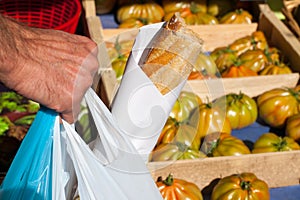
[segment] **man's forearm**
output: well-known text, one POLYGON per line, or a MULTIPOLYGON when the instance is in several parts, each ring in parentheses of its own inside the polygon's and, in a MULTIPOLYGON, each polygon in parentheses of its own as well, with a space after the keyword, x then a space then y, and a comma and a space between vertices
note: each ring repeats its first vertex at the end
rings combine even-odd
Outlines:
POLYGON ((86 37, 55 30, 29 27, 4 16, 0 16, 0 81, 9 88, 14 90, 25 97, 29 98, 60 113, 62 117, 72 124, 80 110, 80 103, 87 89, 91 86, 94 75, 98 69, 97 50, 96 45, 93 41, 86 37))

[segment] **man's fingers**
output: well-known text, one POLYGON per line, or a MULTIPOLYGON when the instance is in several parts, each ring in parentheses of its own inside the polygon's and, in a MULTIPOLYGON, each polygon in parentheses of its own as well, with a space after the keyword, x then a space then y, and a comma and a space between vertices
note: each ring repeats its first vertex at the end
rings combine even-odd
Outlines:
POLYGON ((70 113, 61 113, 60 116, 66 121, 70 124, 73 124, 76 120, 74 119, 77 119, 78 113, 76 117, 72 112, 68 112, 70 113))

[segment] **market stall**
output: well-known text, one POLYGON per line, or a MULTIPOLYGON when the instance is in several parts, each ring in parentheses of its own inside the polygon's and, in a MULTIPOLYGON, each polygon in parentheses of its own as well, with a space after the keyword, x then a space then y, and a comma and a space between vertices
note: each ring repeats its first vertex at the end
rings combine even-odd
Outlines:
MULTIPOLYGON (((151 2, 147 6, 141 2, 82 0, 81 18, 76 18, 77 29, 72 28, 71 33, 82 34, 89 37, 98 44, 98 57, 100 66, 92 87, 114 116, 125 129, 134 117, 141 124, 139 129, 133 126, 129 130, 140 130, 140 134, 148 133, 151 128, 158 133, 155 144, 151 142, 152 147, 142 144, 148 152, 144 156, 147 168, 156 184, 162 188, 169 186, 178 179, 189 182, 195 193, 205 199, 216 199, 225 190, 223 184, 232 184, 226 177, 238 175, 230 179, 243 182, 242 190, 255 189, 255 181, 259 181, 258 186, 260 199, 283 200, 295 200, 300 198, 299 178, 300 174, 300 133, 299 117, 300 109, 299 77, 300 67, 300 41, 296 31, 286 25, 280 9, 275 12, 273 6, 263 2, 239 1, 235 4, 230 1, 210 1, 200 0, 192 3, 185 1, 176 7, 174 2, 166 0, 151 2), (139 96, 147 95, 147 99, 141 102, 129 96, 129 100, 138 105, 125 107, 121 100, 126 97, 126 90, 131 92, 138 89, 124 86, 125 82, 133 84, 126 75, 131 68, 126 66, 139 48, 140 36, 150 39, 151 31, 147 32, 147 27, 155 29, 158 24, 171 19, 166 16, 179 12, 190 30, 203 40, 203 48, 193 66, 193 70, 180 90, 172 89, 175 99, 163 104, 168 106, 173 101, 172 107, 159 110, 168 116, 153 114, 156 118, 151 120, 162 119, 156 126, 152 126, 146 131, 142 127, 143 114, 147 115, 148 110, 135 110, 131 107, 149 108, 141 104, 150 104, 154 101, 154 106, 160 105, 156 93, 146 92, 139 96), (130 16, 129 10, 147 9, 143 12, 135 11, 136 16, 130 16), (115 106, 119 103, 125 109, 123 114, 122 108, 115 106), (136 116, 131 115, 130 108, 136 112, 136 116), (230 20, 241 16, 238 21, 230 20), (249 182, 238 179, 244 177, 249 182), (170 178, 171 173, 175 179, 170 178), (154 13, 149 13, 152 8, 154 13), (128 116, 132 118, 125 120, 128 116)), ((5 117, 1 122, 9 121, 11 126, 6 125, 2 131, 1 146, 1 154, 9 157, 1 160, 0 177, 4 178, 14 154, 16 153, 39 108, 37 104, 14 93, 8 93, 3 86, 0 101, 4 112, 9 110, 7 101, 15 101, 17 108, 23 112, 16 121, 5 117), (12 131, 12 127, 22 133, 12 131), (4 150, 9 146, 10 152, 4 150)), ((77 122, 83 130, 86 126, 85 112, 77 122)), ((90 131, 87 127, 87 133, 83 132, 81 136, 87 141, 91 140, 90 131)), ((288 13, 286 9, 285 15, 291 17, 288 13)), ((3 116, 7 116, 7 113, 2 112, 3 116)))
MULTIPOLYGON (((220 177, 241 171, 252 171, 259 175, 270 184, 271 199, 298 199, 298 192, 299 190, 297 174, 298 168, 298 150, 291 152, 272 153, 249 155, 244 155, 240 157, 222 157, 214 158, 178 161, 167 164, 164 162, 150 162, 148 165, 152 171, 154 179, 160 176, 166 177, 170 172, 181 178, 194 181, 200 188, 204 188, 204 192, 211 192, 210 187, 216 175, 220 177), (284 170, 286 163, 296 162, 288 166, 296 166, 292 169, 284 170), (288 178, 287 170, 292 172, 291 177, 288 178), (288 183, 284 181, 293 180, 294 183, 288 183)), ((281 75, 257 77, 245 77, 238 80, 234 78, 223 79, 222 86, 223 87, 222 94, 227 93, 243 91, 252 97, 256 97, 264 92, 287 84, 286 87, 293 87, 298 84, 299 76, 299 41, 292 34, 286 25, 277 18, 278 14, 273 12, 267 4, 257 5, 260 11, 257 20, 247 25, 243 24, 221 25, 207 26, 209 25, 197 25, 191 26, 193 30, 197 31, 204 40, 206 50, 212 51, 217 47, 221 47, 229 44, 233 41, 260 29, 266 36, 269 43, 280 49, 291 64, 293 73, 288 75, 281 75), (274 83, 271 79, 274 78, 274 83)), ((115 15, 111 14, 97 14, 100 20, 101 26, 102 40, 113 42, 117 38, 127 40, 136 36, 138 30, 134 28, 119 29, 119 24, 116 20, 115 15)), ((258 122, 255 123, 245 128, 232 131, 233 135, 245 141, 254 142, 261 134, 274 130, 268 126, 265 126, 258 122)), ((215 96, 212 85, 218 83, 213 80, 209 79, 204 81, 189 80, 185 90, 194 92, 199 96, 203 98, 209 98, 215 96)))

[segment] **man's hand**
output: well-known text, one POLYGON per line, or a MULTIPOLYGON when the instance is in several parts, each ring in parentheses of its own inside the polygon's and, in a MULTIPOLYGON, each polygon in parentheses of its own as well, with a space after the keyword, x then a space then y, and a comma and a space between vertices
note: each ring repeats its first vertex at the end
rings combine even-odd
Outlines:
POLYGON ((22 95, 54 110, 60 113, 63 118, 71 124, 75 121, 80 110, 80 103, 86 91, 92 84, 94 75, 98 69, 97 52, 97 48, 95 43, 86 37, 59 31, 34 28, 27 27, 0 15, 0 81, 10 88, 22 95))

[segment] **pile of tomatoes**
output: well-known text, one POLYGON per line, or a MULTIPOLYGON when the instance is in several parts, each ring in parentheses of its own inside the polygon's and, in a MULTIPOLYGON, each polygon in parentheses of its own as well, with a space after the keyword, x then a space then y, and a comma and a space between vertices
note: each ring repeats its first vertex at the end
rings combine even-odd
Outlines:
MULTIPOLYGON (((248 172, 243 172, 238 174, 234 174, 221 178, 213 187, 210 197, 211 200, 228 199, 238 199, 245 200, 243 199, 264 200, 270 200, 270 194, 268 184, 263 180, 257 177, 254 173, 248 172)), ((164 179, 162 177, 158 177, 156 184, 164 200, 180 200, 184 199, 203 200, 203 195, 200 188, 195 184, 187 180, 176 178, 171 174, 164 179)))
MULTIPOLYGON (((196 159, 208 157, 227 156, 240 156, 247 154, 300 150, 300 85, 293 88, 274 88, 259 95, 251 98, 242 92, 238 93, 230 93, 220 97, 210 102, 204 102, 197 95, 192 92, 182 91, 174 106, 157 142, 157 144, 149 157, 150 162, 191 159, 196 159), (278 130, 275 132, 270 131, 261 134, 251 147, 238 137, 236 137, 231 134, 233 130, 240 130, 251 126, 254 123, 258 123, 263 126, 267 126, 272 130, 278 130)), ((220 178, 213 186, 210 196, 210 200, 225 199, 230 199, 234 196, 237 199, 270 199, 270 194, 268 185, 264 180, 260 179, 252 172, 243 172, 220 178)), ((195 199, 202 200, 203 198, 200 188, 192 182, 174 177, 170 174, 164 181, 160 176, 156 183, 164 199, 195 199)))
POLYGON ((173 16, 175 12, 179 12, 181 16, 188 25, 211 24, 209 25, 220 24, 240 24, 242 23, 247 24, 252 23, 253 17, 245 8, 247 9, 246 2, 235 0, 193 0, 195 1, 179 0, 174 1, 168 0, 163 0, 159 1, 147 0, 142 1, 138 0, 134 1, 123 0, 118 2, 116 13, 116 20, 119 24, 119 28, 127 28, 140 27, 149 24, 169 20, 173 16))
MULTIPOLYGON (((245 77, 263 75, 268 75, 289 74, 294 73, 288 63, 288 61, 284 59, 284 55, 275 47, 269 45, 263 32, 259 31, 255 31, 249 35, 240 38, 225 46, 215 48, 211 53, 200 53, 197 58, 193 70, 188 78, 190 80, 198 80, 220 78, 228 78, 245 77)), ((126 40, 120 41, 117 37, 115 43, 107 43, 107 47, 111 62, 113 68, 119 81, 121 80, 134 40, 126 40)))
POLYGON ((278 49, 269 45, 265 36, 262 31, 256 31, 249 35, 245 36, 236 40, 227 46, 223 47, 219 47, 215 49, 211 52, 210 56, 215 63, 218 70, 222 77, 241 77, 263 75, 267 75, 288 74, 293 73, 291 69, 286 63, 282 55, 278 49))
POLYGON ((224 78, 245 77, 263 75, 268 75, 289 74, 293 73, 291 67, 287 63, 289 62, 284 59, 284 55, 277 48, 270 45, 262 31, 257 30, 250 34, 237 39, 228 45, 216 48, 208 54, 200 54, 194 67, 194 69, 189 78, 189 80, 200 79, 208 79, 221 77, 224 78))
POLYGON ((197 95, 192 92, 182 91, 173 108, 154 149, 149 157, 150 162, 161 161, 191 159, 222 156, 240 156, 246 154, 300 150, 300 85, 293 88, 275 88, 265 92, 256 97, 250 97, 246 94, 242 92, 238 93, 230 93, 222 96, 210 102, 203 102, 197 95), (241 130, 254 124, 255 123, 269 127, 271 131, 261 134, 259 138, 250 145, 238 137, 232 135, 232 130, 241 130))

